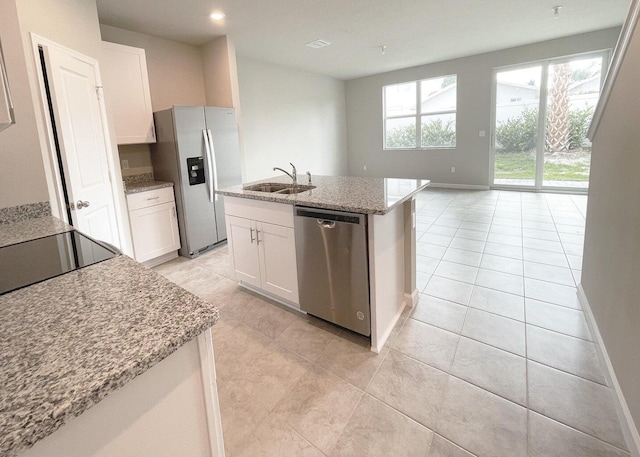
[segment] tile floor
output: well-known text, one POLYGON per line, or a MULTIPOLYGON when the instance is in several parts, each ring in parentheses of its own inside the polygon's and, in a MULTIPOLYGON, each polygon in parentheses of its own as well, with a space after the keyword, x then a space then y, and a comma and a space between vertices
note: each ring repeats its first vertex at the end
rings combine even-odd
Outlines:
POLYGON ((239 288, 230 277, 226 246, 191 260, 179 258, 155 270, 221 308, 221 319, 213 329, 220 399, 227 456, 427 456, 431 457, 564 456, 629 456, 614 409, 612 390, 608 388, 575 290, 580 278, 586 197, 497 191, 459 191, 430 189, 417 196, 417 282, 422 296, 416 308, 406 310, 382 353, 369 352, 368 340, 324 322, 292 311, 239 288))

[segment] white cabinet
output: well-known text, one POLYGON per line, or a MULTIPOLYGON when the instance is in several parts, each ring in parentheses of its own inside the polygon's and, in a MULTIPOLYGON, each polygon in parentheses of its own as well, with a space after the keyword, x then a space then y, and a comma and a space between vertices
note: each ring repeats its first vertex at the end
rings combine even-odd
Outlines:
POLYGON ((154 143, 156 141, 153 123, 153 115, 145 53, 144 49, 107 42, 102 42, 101 74, 106 95, 106 101, 111 111, 118 144, 154 143))
MULTIPOLYGON (((135 258, 139 262, 146 262, 171 254, 175 258, 180 247, 180 241, 176 213, 176 209, 173 188, 167 187, 159 189, 127 195, 127 202, 129 210, 129 215, 135 258)), ((152 262, 156 264, 162 262, 152 262)))
POLYGON ((266 292, 297 306, 299 302, 294 231, 293 226, 293 206, 260 201, 260 211, 254 207, 256 201, 245 200, 225 197, 226 219, 231 267, 237 280, 266 292))

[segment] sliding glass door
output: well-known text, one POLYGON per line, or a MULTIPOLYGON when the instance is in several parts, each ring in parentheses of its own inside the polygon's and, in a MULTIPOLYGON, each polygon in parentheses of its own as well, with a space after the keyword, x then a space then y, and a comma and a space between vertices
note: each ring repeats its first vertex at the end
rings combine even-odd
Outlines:
POLYGON ((588 189, 591 147, 586 135, 600 92, 602 81, 603 54, 552 60, 518 68, 497 71, 495 75, 495 120, 493 132, 493 186, 538 189, 583 190, 588 189))

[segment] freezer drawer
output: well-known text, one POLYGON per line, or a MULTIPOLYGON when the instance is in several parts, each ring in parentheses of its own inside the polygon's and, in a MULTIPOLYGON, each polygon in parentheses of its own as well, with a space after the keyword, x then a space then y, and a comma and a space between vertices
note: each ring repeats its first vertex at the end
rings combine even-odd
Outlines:
POLYGON ((295 207, 295 232, 300 308, 310 314, 364 335, 370 336, 370 311, 366 215, 303 207, 295 207))

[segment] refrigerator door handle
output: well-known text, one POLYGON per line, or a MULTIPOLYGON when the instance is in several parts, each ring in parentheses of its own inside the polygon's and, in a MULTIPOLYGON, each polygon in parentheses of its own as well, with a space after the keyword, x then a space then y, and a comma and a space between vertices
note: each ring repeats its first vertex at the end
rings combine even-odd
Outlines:
POLYGON ((213 191, 218 189, 218 174, 217 169, 216 154, 213 142, 213 134, 211 129, 207 129, 208 136, 209 140, 212 167, 213 169, 213 181, 211 189, 214 196, 215 201, 218 201, 218 194, 213 191))
POLYGON ((208 175, 208 181, 209 199, 210 203, 214 203, 214 190, 212 157, 209 138, 207 129, 203 129, 202 131, 205 145, 206 159, 208 175))

